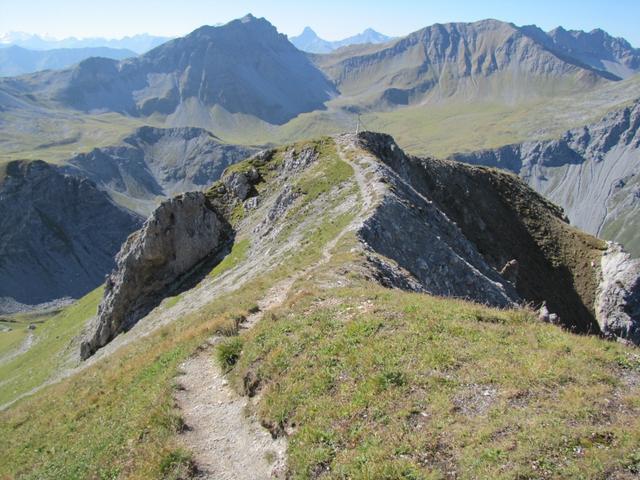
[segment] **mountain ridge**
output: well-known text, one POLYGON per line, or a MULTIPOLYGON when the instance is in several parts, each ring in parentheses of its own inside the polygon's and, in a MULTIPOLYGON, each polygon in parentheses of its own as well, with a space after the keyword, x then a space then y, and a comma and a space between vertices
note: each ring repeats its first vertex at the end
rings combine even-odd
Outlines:
POLYGON ((138 34, 115 39, 97 37, 93 38, 80 38, 70 37, 62 39, 53 39, 23 32, 8 32, 0 37, 0 45, 14 45, 29 49, 40 50, 48 50, 64 48, 87 48, 106 47, 120 49, 128 49, 133 51, 137 54, 141 54, 171 39, 171 37, 157 36, 146 34, 138 34))
POLYGON ((335 93, 334 87, 311 63, 303 53, 299 51, 267 21, 249 15, 219 27, 203 26, 184 37, 167 42, 138 57, 120 62, 97 58, 90 58, 67 70, 37 74, 6 80, 4 84, 19 94, 26 93, 82 111, 114 111, 136 116, 143 116, 158 113, 168 115, 186 106, 192 98, 201 108, 209 109, 217 105, 230 112, 249 114, 274 124, 283 123, 300 113, 323 108, 323 104, 335 93))
POLYGON ((525 98, 565 94, 578 88, 591 88, 598 83, 620 80, 618 76, 611 72, 594 68, 578 59, 551 50, 526 30, 513 24, 491 19, 470 23, 434 24, 389 43, 375 46, 357 46, 330 54, 313 57, 316 63, 334 81, 348 105, 362 106, 376 109, 431 102, 440 102, 458 97, 466 100, 479 97, 497 98, 510 103, 525 98))
POLYGON ((16 76, 43 70, 56 70, 65 68, 91 57, 101 57, 120 60, 138 55, 130 50, 105 47, 62 48, 43 51, 26 49, 18 46, 0 47, 0 76, 16 76))

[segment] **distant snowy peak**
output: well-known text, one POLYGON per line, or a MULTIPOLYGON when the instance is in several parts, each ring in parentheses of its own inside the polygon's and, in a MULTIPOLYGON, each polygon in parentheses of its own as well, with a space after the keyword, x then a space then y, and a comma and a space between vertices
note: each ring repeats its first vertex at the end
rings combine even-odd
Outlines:
POLYGON ((70 37, 62 39, 57 39, 47 36, 42 36, 21 32, 9 32, 0 36, 0 45, 13 45, 34 50, 48 50, 66 48, 87 48, 106 47, 114 49, 123 49, 130 50, 138 54, 141 54, 171 39, 170 37, 155 36, 147 34, 141 34, 125 37, 118 39, 109 39, 100 37, 88 38, 80 38, 70 37))
POLYGON ((375 44, 384 43, 392 39, 392 37, 387 36, 372 29, 368 28, 361 33, 338 41, 331 41, 325 40, 319 37, 314 30, 307 26, 300 35, 290 38, 290 41, 300 50, 312 53, 329 53, 339 48, 351 45, 360 44, 371 43, 375 44))

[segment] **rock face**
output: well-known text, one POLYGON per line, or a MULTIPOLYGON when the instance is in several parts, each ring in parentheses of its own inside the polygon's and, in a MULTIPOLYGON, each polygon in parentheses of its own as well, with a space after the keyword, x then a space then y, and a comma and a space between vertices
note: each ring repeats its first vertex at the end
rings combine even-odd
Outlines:
POLYGON ((493 150, 453 155, 453 159, 471 164, 484 165, 506 169, 518 174, 533 188, 563 208, 574 225, 590 233, 621 243, 636 256, 640 256, 640 100, 630 106, 611 113, 597 123, 568 131, 560 139, 509 145, 493 150))
POLYGON ((201 192, 190 192, 163 202, 146 221, 142 228, 129 237, 116 257, 116 269, 107 277, 104 296, 98 310, 98 314, 81 345, 81 357, 85 359, 107 343, 119 333, 130 328, 140 318, 153 308, 156 302, 201 262, 215 253, 226 244, 230 232, 227 223, 213 211, 201 192))
POLYGON ((410 186, 401 175, 392 169, 385 169, 384 178, 392 187, 378 206, 374 214, 365 221, 359 233, 365 244, 376 252, 392 260, 415 277, 421 290, 435 295, 456 297, 502 307, 514 306, 521 299, 513 287, 493 269, 454 223, 436 205, 410 186))
POLYGON ((608 248, 601 260, 601 280, 598 290, 598 295, 596 303, 596 315, 602 331, 605 336, 618 339, 622 341, 640 345, 640 260, 630 258, 629 254, 625 253, 619 245, 614 243, 609 243, 608 248))
POLYGON ((7 164, 4 179, 0 178, 0 297, 10 297, 23 304, 33 305, 64 297, 78 298, 98 286, 103 280, 105 274, 114 267, 113 257, 129 234, 140 226, 142 219, 133 213, 118 206, 91 181, 62 174, 57 168, 42 161, 16 161, 7 164))
POLYGON ((622 78, 627 78, 640 71, 640 49, 634 48, 624 39, 613 37, 601 29, 595 29, 589 32, 569 30, 559 27, 547 33, 543 32, 536 27, 523 27, 527 33, 537 38, 550 49, 571 57, 594 68, 612 73, 622 78))
POLYGON ((557 315, 564 326, 579 332, 600 332, 594 308, 599 272, 591 262, 599 262, 606 245, 602 241, 576 230, 566 223, 562 210, 538 195, 512 174, 429 158, 417 158, 406 155, 389 136, 364 131, 357 139, 361 147, 383 163, 385 182, 392 186, 374 215, 365 224, 362 234, 367 244, 376 251, 393 260, 419 280, 425 291, 439 295, 460 297, 498 306, 506 306, 525 301, 540 307, 545 301, 550 312, 557 315))
POLYGON ((252 148, 226 144, 206 130, 198 128, 164 128, 142 127, 124 139, 122 144, 109 147, 97 148, 88 153, 79 154, 69 160, 69 166, 64 168, 68 173, 89 178, 106 191, 117 201, 125 198, 127 203, 146 216, 156 208, 158 198, 173 196, 183 192, 204 189, 220 177, 226 167, 243 159, 255 152, 252 148))

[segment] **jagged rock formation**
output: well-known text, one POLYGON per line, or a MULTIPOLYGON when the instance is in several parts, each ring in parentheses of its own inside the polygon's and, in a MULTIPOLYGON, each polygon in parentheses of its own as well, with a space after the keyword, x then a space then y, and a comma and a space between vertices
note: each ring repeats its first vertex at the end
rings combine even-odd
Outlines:
POLYGON ((141 224, 141 218, 117 205, 91 181, 62 174, 57 168, 42 161, 15 161, 6 165, 6 171, 0 181, 0 297, 10 297, 23 304, 33 305, 64 297, 78 298, 98 286, 114 264, 113 257, 126 237, 141 224))
POLYGON ((635 255, 640 255, 640 101, 636 101, 633 105, 611 113, 597 123, 568 131, 559 139, 510 145, 493 150, 456 154, 451 158, 468 163, 503 168, 518 174, 532 187, 554 202, 563 207, 572 223, 590 233, 620 242, 635 255))
MULTIPOLYGON (((390 186, 374 212, 364 223, 358 233, 365 244, 375 252, 395 262, 415 278, 413 284, 420 285, 419 290, 436 295, 457 297, 502 307, 513 306, 519 302, 520 298, 513 285, 509 284, 498 272, 487 263, 474 244, 467 239, 456 225, 425 193, 412 185, 403 171, 396 170, 395 165, 381 173, 390 186)), ((362 136, 362 146, 373 151, 382 162, 390 158, 378 148, 385 147, 390 138, 376 135, 362 136), (379 142, 386 142, 384 147, 379 142)), ((400 286, 411 283, 400 277, 400 286)))
POLYGON ((225 168, 249 156, 255 149, 222 143, 222 141, 208 131, 197 128, 175 128, 165 129, 149 127, 142 127, 124 139, 121 145, 94 149, 90 152, 77 155, 69 160, 65 171, 72 174, 89 178, 106 191, 117 201, 125 203, 146 216, 157 206, 158 198, 169 197, 183 192, 203 189, 219 178, 225 168))
POLYGON ((86 359, 122 331, 126 330, 155 306, 155 302, 171 291, 184 276, 193 271, 199 263, 225 246, 231 232, 224 219, 219 217, 206 200, 204 193, 190 192, 163 202, 146 221, 141 229, 130 236, 122 247, 116 258, 116 267, 106 280, 104 297, 99 307, 97 317, 92 323, 81 345, 81 358, 86 359))
POLYGON ((605 336, 640 345, 640 260, 632 259, 618 244, 610 243, 607 250, 602 257, 601 264, 601 276, 596 303, 596 317, 605 336))
POLYGON ((535 26, 521 27, 524 32, 537 40, 551 50, 579 61, 596 69, 609 72, 622 78, 627 78, 640 71, 640 49, 633 48, 625 39, 613 37, 601 29, 595 29, 590 32, 575 30, 566 30, 560 27, 546 33, 535 26))
MULTIPOLYGON (((378 230, 388 233, 382 254, 395 260, 419 279, 431 293, 468 298, 494 305, 506 305, 524 301, 539 305, 545 302, 551 312, 557 314, 568 328, 583 332, 599 332, 594 306, 598 284, 598 271, 591 265, 598 262, 605 248, 604 242, 576 230, 566 223, 562 210, 541 197, 512 175, 495 170, 468 166, 459 163, 428 158, 422 159, 405 155, 390 136, 365 132, 358 139, 360 145, 390 168, 385 175, 393 187, 393 195, 402 193, 404 212, 397 211, 387 217, 378 230), (448 257, 437 253, 440 244, 456 245, 448 257), (408 260, 399 254, 413 243, 414 252, 408 260), (472 280, 481 274, 486 278, 480 285, 472 280), (508 268, 514 259, 519 268, 508 268), (508 279, 499 274, 502 270, 508 279), (414 218, 410 223, 404 218, 414 218)), ((375 248, 378 243, 370 241, 365 231, 365 239, 375 248)))

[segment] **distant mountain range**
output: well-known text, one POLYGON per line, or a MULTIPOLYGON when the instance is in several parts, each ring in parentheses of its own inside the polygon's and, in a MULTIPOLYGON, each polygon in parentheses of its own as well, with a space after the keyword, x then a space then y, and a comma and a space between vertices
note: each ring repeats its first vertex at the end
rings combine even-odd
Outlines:
POLYGON ((92 57, 67 70, 34 74, 30 77, 0 82, 0 93, 8 96, 5 105, 45 100, 86 112, 112 111, 140 117, 156 114, 168 116, 169 124, 214 128, 219 114, 240 114, 253 117, 273 125, 283 124, 302 113, 324 109, 328 101, 339 96, 341 105, 350 110, 386 109, 451 99, 488 99, 508 102, 573 93, 578 89, 588 89, 604 82, 615 82, 640 68, 640 52, 625 42, 603 34, 585 34, 551 35, 533 27, 521 27, 495 20, 429 26, 405 37, 382 44, 354 45, 311 58, 296 48, 266 20, 248 16, 219 27, 204 26, 184 37, 170 41, 137 58, 120 61, 92 57))
POLYGON ((358 34, 339 41, 330 41, 322 39, 311 28, 307 26, 300 35, 292 37, 289 40, 299 49, 311 53, 328 53, 342 47, 359 44, 365 44, 370 43, 375 44, 384 43, 392 39, 392 37, 387 36, 369 28, 358 34))
POLYGON ((0 48, 0 76, 14 76, 49 69, 63 69, 91 57, 102 57, 117 60, 138 56, 135 52, 131 50, 102 47, 72 48, 67 48, 48 50, 31 50, 15 46, 0 48))
POLYGON ((66 48, 85 48, 106 47, 114 49, 123 49, 130 50, 139 54, 144 53, 161 44, 171 39, 170 37, 155 36, 147 34, 141 34, 124 37, 120 39, 110 39, 99 37, 78 39, 74 37, 70 37, 62 39, 55 39, 42 37, 37 35, 20 32, 11 32, 0 36, 0 46, 4 45, 6 46, 13 45, 34 50, 48 50, 66 48))
POLYGON ((211 108, 218 107, 228 112, 250 115, 272 124, 281 124, 302 113, 324 108, 323 104, 337 94, 334 86, 303 52, 297 49, 267 21, 249 15, 220 27, 204 26, 184 37, 170 41, 141 56, 120 62, 103 58, 90 58, 68 70, 38 73, 31 76, 0 82, 0 92, 6 87, 19 96, 30 93, 42 99, 47 98, 68 107, 87 112, 96 111, 113 111, 136 116, 147 116, 156 113, 192 119, 211 116, 211 108))
POLYGON ((354 46, 328 54, 315 57, 314 61, 334 82, 342 95, 354 107, 379 109, 429 102, 441 102, 454 97, 464 99, 490 98, 513 103, 519 100, 551 96, 592 87, 604 81, 617 81, 640 70, 640 50, 632 48, 626 41, 603 34, 576 32, 560 35, 547 34, 536 27, 518 27, 512 24, 495 20, 484 20, 472 23, 435 24, 392 42, 383 44, 354 46))

